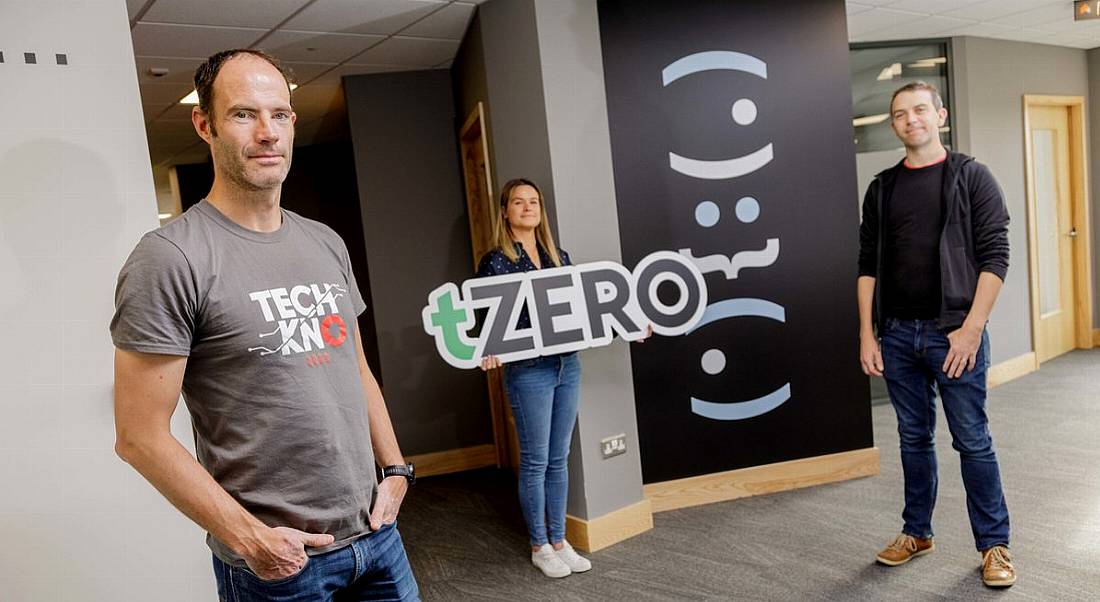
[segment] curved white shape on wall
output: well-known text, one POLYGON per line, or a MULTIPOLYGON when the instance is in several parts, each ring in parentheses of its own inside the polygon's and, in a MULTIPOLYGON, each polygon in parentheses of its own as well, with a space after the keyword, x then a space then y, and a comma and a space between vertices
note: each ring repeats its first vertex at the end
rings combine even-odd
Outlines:
POLYGON ((734 70, 752 74, 767 79, 767 67, 765 62, 757 58, 747 54, 731 51, 705 51, 685 56, 666 66, 662 71, 662 78, 664 87, 685 76, 709 70, 734 70))
POLYGON ((732 420, 742 420, 758 416, 773 410, 789 400, 791 395, 790 384, 788 383, 774 391, 757 399, 739 402, 713 402, 692 397, 691 404, 693 413, 710 419, 727 421, 732 420))
POLYGON ((671 168, 680 173, 694 178, 711 180, 736 178, 754 172, 769 163, 773 158, 773 150, 772 143, 768 144, 748 155, 722 160, 701 160, 684 157, 672 152, 669 153, 669 163, 671 168))
POLYGON ((719 320, 737 317, 761 317, 785 323, 785 308, 773 302, 757 298, 733 298, 709 304, 705 309, 701 318, 685 335, 690 334, 706 325, 719 320))

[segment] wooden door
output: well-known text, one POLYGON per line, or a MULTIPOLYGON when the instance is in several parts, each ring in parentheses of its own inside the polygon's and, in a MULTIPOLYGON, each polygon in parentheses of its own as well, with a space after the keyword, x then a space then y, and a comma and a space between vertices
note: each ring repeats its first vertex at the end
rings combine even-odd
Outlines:
POLYGON ((1076 320, 1075 301, 1074 244, 1078 232, 1073 219, 1071 180, 1070 123, 1068 108, 1061 106, 1031 106, 1029 112, 1031 211, 1034 245, 1031 270, 1038 290, 1038 317, 1035 346, 1038 362, 1047 361, 1076 347, 1076 320))

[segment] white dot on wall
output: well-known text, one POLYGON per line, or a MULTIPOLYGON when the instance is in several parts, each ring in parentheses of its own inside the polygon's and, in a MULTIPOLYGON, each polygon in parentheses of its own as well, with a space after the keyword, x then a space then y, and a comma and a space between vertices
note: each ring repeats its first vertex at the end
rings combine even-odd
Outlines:
POLYGON ((720 210, 717 204, 711 201, 702 201, 697 206, 695 210, 695 220, 700 226, 709 228, 717 224, 720 218, 720 210))
POLYGON ((754 102, 748 99, 743 98, 736 101, 732 106, 731 112, 733 120, 740 125, 748 125, 753 123, 757 116, 757 108, 754 102))
POLYGON ((753 222, 759 217, 760 211, 759 201, 752 197, 742 197, 737 203, 735 207, 735 212, 738 220, 744 223, 749 223, 753 222))
POLYGON ((703 353, 701 360, 701 368, 708 374, 714 375, 723 371, 726 365, 726 358, 723 352, 717 349, 711 349, 703 353))

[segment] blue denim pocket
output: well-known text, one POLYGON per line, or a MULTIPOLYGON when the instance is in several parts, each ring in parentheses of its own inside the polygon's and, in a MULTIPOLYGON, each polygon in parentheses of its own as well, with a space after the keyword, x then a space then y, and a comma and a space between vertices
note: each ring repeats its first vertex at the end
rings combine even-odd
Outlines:
POLYGON ((232 567, 231 574, 240 574, 246 583, 237 582, 246 591, 250 593, 288 593, 292 591, 296 591, 303 586, 302 579, 311 569, 312 561, 308 556, 302 569, 293 575, 284 578, 273 580, 264 580, 246 567, 232 567))

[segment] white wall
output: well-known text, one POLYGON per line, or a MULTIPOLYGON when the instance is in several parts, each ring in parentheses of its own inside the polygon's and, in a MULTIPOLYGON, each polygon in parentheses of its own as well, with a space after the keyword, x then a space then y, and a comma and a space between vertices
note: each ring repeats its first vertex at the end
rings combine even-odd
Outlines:
POLYGON ((990 320, 989 328, 992 345, 992 362, 997 363, 1032 352, 1028 266, 1025 166, 1022 98, 1024 94, 1073 95, 1088 97, 1089 85, 1086 51, 1046 45, 971 37, 954 38, 956 124, 960 151, 971 155, 988 166, 1004 190, 1010 216, 1009 241, 1011 252, 1009 273, 990 320))
MULTIPOLYGON (((551 166, 556 197, 556 213, 562 247, 568 249, 574 262, 605 260, 621 262, 621 252, 596 0, 534 0, 551 166)), ((570 513, 590 520, 643 500, 633 381, 629 346, 620 340, 610 346, 584 351, 580 406, 570 462, 570 513), (628 452, 605 460, 599 452, 599 440, 625 432, 628 452)))
MULTIPOLYGON (((1087 126, 1089 145, 1087 156, 1089 163, 1089 169, 1091 233, 1093 293, 1093 328, 1100 330, 1100 152, 1100 103, 1087 101, 1087 126)), ((1087 51, 1090 93, 1100 100, 1100 47, 1087 51)))
MULTIPOLYGON (((139 475, 115 456, 112 405, 112 348, 108 332, 117 270, 142 233, 157 226, 157 209, 124 0, 2 0, 0 10, 0 196, 0 333, 0 538, 0 600, 185 601, 217 599, 202 532, 167 504, 139 475), (24 64, 23 52, 36 52, 37 65, 24 64), (57 65, 54 55, 65 52, 69 65, 57 65)), ((192 441, 186 413, 180 408, 173 429, 188 446, 192 441)))

